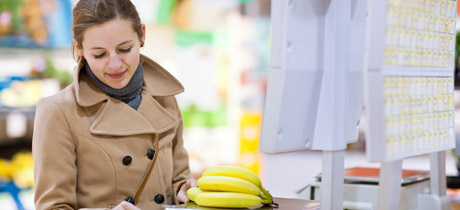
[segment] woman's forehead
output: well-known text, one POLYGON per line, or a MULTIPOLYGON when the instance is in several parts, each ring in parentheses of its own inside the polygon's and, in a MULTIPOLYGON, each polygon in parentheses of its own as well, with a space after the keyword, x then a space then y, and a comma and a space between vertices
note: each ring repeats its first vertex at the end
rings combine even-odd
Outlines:
POLYGON ((137 40, 137 33, 133 29, 131 22, 127 20, 121 19, 116 19, 109 21, 102 24, 92 26, 85 30, 83 34, 83 44, 85 48, 91 48, 98 47, 103 48, 107 47, 116 46, 122 43, 126 43, 127 40, 137 40))

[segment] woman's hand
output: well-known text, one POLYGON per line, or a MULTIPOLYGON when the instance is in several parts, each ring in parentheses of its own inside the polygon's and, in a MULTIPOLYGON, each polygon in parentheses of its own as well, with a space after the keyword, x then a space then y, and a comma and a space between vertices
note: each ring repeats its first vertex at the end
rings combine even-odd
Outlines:
POLYGON ((186 194, 187 190, 193 187, 197 187, 197 180, 196 180, 192 178, 192 179, 187 180, 181 187, 178 193, 177 194, 177 198, 179 202, 186 203, 190 202, 186 194))
POLYGON ((141 210, 141 209, 126 201, 121 202, 119 205, 118 205, 111 210, 141 210))

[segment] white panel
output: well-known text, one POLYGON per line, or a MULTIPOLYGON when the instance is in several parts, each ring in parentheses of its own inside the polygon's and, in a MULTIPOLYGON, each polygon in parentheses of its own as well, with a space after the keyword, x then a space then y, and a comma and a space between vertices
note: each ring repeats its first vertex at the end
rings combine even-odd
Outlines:
POLYGON ((323 56, 324 28, 324 20, 326 13, 326 4, 324 0, 312 0, 308 1, 298 0, 284 1, 287 2, 286 27, 284 32, 286 37, 286 64, 287 70, 311 70, 316 71, 322 68, 323 56))
POLYGON ((326 150, 340 150, 346 148, 346 143, 356 141, 359 133, 359 121, 361 117, 362 105, 362 72, 364 67, 366 11, 367 0, 333 1, 314 0, 310 1, 294 0, 272 1, 272 33, 271 68, 268 75, 268 83, 262 127, 260 149, 265 152, 275 153, 307 149, 326 150))
POLYGON ((286 20, 285 13, 285 1, 272 1, 271 10, 271 40, 272 38, 271 44, 270 65, 275 68, 281 68, 284 59, 285 53, 283 45, 285 45, 285 34, 284 32, 286 23, 285 25, 286 20))
POLYGON ((366 115, 369 123, 366 127, 367 153, 369 160, 382 162, 398 160, 413 156, 447 150, 455 147, 455 136, 453 130, 454 113, 453 98, 453 87, 454 55, 455 31, 451 30, 456 20, 456 1, 449 0, 439 1, 406 1, 387 0, 383 1, 370 1, 368 37, 369 51, 367 70, 365 74, 366 98, 366 115))
POLYGON ((321 80, 321 71, 286 71, 272 68, 269 72, 267 92, 271 93, 266 96, 263 119, 260 147, 261 150, 270 153, 292 151, 306 149, 307 142, 313 138, 313 133, 315 125, 319 87, 319 83, 321 80), (295 94, 301 92, 303 94, 295 94))
POLYGON ((271 31, 272 37, 270 68, 268 75, 267 93, 265 103, 261 136, 260 149, 265 152, 274 153, 307 149, 307 143, 313 139, 322 74, 322 70, 319 64, 323 61, 318 59, 322 50, 320 46, 322 42, 318 40, 322 32, 321 26, 325 8, 324 1, 320 0, 312 1, 272 1, 272 27, 271 31))
POLYGON ((348 47, 349 51, 348 60, 348 107, 346 129, 347 132, 346 137, 348 143, 353 142, 358 140, 359 130, 359 126, 362 112, 363 100, 363 76, 365 52, 365 46, 366 32, 367 10, 367 0, 351 0, 351 13, 350 32, 351 34, 349 38, 350 41, 348 47))

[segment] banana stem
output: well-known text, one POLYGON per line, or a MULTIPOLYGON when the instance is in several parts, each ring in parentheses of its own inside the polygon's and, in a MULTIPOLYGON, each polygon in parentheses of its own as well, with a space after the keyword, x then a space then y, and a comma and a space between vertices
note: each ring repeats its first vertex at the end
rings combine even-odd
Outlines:
POLYGON ((272 200, 268 199, 262 199, 261 203, 263 204, 267 204, 265 205, 269 204, 268 205, 271 204, 272 204, 272 200))
POLYGON ((278 208, 279 206, 278 204, 273 201, 273 198, 271 194, 264 188, 262 187, 264 186, 260 186, 260 188, 262 192, 262 193, 258 196, 262 198, 262 202, 261 202, 262 204, 272 206, 274 208, 278 208))
POLYGON ((264 200, 266 200, 270 198, 270 197, 262 193, 258 195, 260 196, 259 197, 263 199, 264 200))
POLYGON ((272 197, 270 197, 262 193, 258 196, 262 199, 262 202, 261 203, 265 205, 270 204, 274 203, 273 202, 273 201, 272 197))
POLYGON ((262 202, 261 203, 265 205, 269 205, 273 204, 273 199, 271 195, 270 195, 267 191, 268 195, 261 192, 261 194, 259 194, 259 196, 262 200, 262 202))
POLYGON ((260 188, 264 195, 269 196, 267 197, 272 198, 272 195, 262 186, 260 186, 260 188))

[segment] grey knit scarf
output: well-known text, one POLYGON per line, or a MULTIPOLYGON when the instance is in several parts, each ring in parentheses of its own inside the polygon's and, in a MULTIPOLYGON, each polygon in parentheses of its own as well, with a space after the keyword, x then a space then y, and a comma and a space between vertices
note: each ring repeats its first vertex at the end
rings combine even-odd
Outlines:
POLYGON ((143 86, 143 76, 144 70, 140 62, 133 76, 129 82, 126 86, 120 89, 116 89, 109 86, 104 83, 97 78, 92 71, 86 61, 85 63, 85 70, 91 81, 94 85, 106 93, 110 96, 115 98, 124 102, 131 107, 136 110, 139 106, 141 101, 141 94, 143 86))

